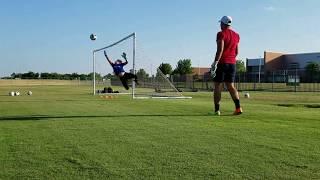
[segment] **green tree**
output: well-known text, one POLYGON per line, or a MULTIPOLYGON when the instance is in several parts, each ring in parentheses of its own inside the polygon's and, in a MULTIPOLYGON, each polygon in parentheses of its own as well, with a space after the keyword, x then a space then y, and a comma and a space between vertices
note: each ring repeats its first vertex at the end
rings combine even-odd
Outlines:
MULTIPOLYGON (((95 73, 95 79, 98 80, 102 80, 102 76, 98 73, 95 73)), ((88 74, 88 80, 93 80, 93 72, 92 72, 88 74)))
POLYGON ((35 73, 31 71, 27 72, 29 73, 23 73, 21 77, 23 79, 38 79, 39 75, 39 73, 35 73))
POLYGON ((17 77, 17 74, 16 73, 12 73, 10 76, 12 80, 13 79, 17 77))
POLYGON ((181 75, 190 74, 192 73, 191 60, 192 59, 182 59, 184 60, 179 60, 177 64, 177 66, 173 73, 174 74, 179 74, 181 75))
POLYGON ((80 74, 79 76, 80 80, 87 80, 88 79, 86 74, 80 74))
POLYGON ((316 62, 310 62, 306 65, 305 70, 308 72, 316 72, 320 71, 320 67, 318 63, 316 62))
POLYGON ((236 64, 237 73, 241 73, 246 72, 246 68, 243 60, 238 60, 237 59, 236 64))
POLYGON ((310 62, 306 65, 305 69, 307 76, 308 80, 312 82, 317 79, 317 77, 320 72, 320 65, 316 62, 310 62))
POLYGON ((81 76, 80 75, 76 73, 72 73, 71 76, 71 78, 72 80, 77 79, 81 76))
POLYGON ((144 69, 139 69, 136 74, 139 79, 144 79, 149 77, 149 73, 148 75, 144 69))
POLYGON ((112 79, 116 78, 116 76, 110 73, 109 73, 102 78, 107 79, 112 79))
POLYGON ((68 74, 63 74, 59 75, 60 77, 60 79, 65 80, 71 80, 72 78, 71 79, 71 74, 66 73, 68 74))
POLYGON ((167 75, 168 74, 172 74, 172 66, 168 63, 161 63, 159 67, 158 67, 162 72, 163 74, 167 75))

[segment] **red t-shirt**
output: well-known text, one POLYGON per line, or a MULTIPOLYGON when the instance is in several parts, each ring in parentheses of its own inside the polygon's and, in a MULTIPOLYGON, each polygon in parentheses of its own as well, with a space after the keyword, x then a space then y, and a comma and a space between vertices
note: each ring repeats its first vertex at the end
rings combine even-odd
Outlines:
POLYGON ((236 64, 236 57, 238 52, 237 47, 240 40, 240 38, 239 34, 234 31, 230 29, 226 29, 217 33, 217 41, 222 40, 224 41, 224 48, 222 56, 219 62, 220 63, 236 64))

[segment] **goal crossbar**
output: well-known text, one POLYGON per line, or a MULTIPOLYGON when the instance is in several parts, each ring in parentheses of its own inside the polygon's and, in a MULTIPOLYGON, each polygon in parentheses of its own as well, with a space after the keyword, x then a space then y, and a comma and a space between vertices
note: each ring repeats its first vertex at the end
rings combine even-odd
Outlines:
POLYGON ((93 49, 94 54, 96 52, 98 52, 102 50, 110 48, 128 39, 131 37, 135 37, 135 33, 133 33, 116 42, 105 47, 94 50, 93 49))

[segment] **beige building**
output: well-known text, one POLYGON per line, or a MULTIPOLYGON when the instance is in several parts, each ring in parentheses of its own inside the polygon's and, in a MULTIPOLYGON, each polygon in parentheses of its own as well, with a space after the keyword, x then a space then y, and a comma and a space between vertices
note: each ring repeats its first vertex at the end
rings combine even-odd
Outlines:
POLYGON ((292 54, 288 54, 273 52, 269 52, 265 51, 264 54, 264 58, 247 59, 246 63, 248 72, 258 72, 259 67, 259 65, 262 72, 270 72, 278 70, 299 69, 303 69, 311 62, 315 62, 320 64, 320 52, 316 53, 310 53, 292 54))
POLYGON ((270 52, 264 52, 265 70, 265 72, 277 70, 301 69, 303 69, 309 64, 307 63, 315 62, 320 64, 320 53, 309 53, 293 54, 289 54, 270 52))
POLYGON ((208 74, 210 72, 210 68, 206 67, 192 67, 192 75, 197 75, 202 76, 208 74))
MULTIPOLYGON (((303 72, 308 63, 315 62, 320 64, 320 52, 312 53, 288 54, 276 52, 270 52, 264 51, 264 58, 246 59, 246 66, 248 77, 251 81, 255 81, 257 82, 261 80, 271 81, 271 74, 280 74, 285 76, 289 75, 290 76, 294 75, 303 77, 304 73, 303 72), (298 69, 298 75, 295 75, 295 73, 298 69)), ((285 79, 283 78, 277 77, 281 79, 285 79)), ((308 78, 307 76, 303 78, 308 78)))

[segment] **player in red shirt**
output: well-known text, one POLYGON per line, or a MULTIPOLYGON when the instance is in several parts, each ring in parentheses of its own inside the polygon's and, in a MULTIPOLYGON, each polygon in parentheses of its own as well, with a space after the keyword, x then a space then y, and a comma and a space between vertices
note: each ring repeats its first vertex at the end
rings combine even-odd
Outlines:
POLYGON ((223 84, 224 82, 235 104, 236 109, 235 110, 234 115, 239 115, 242 113, 242 109, 240 105, 240 101, 238 92, 234 85, 235 78, 236 72, 236 57, 238 54, 238 46, 240 39, 240 35, 231 29, 232 18, 229 16, 223 16, 220 21, 221 31, 217 33, 217 40, 216 38, 217 45, 217 49, 214 63, 212 65, 212 69, 211 73, 214 78, 214 101, 215 111, 214 109, 216 115, 220 115, 220 108, 221 92, 223 88, 223 84))

